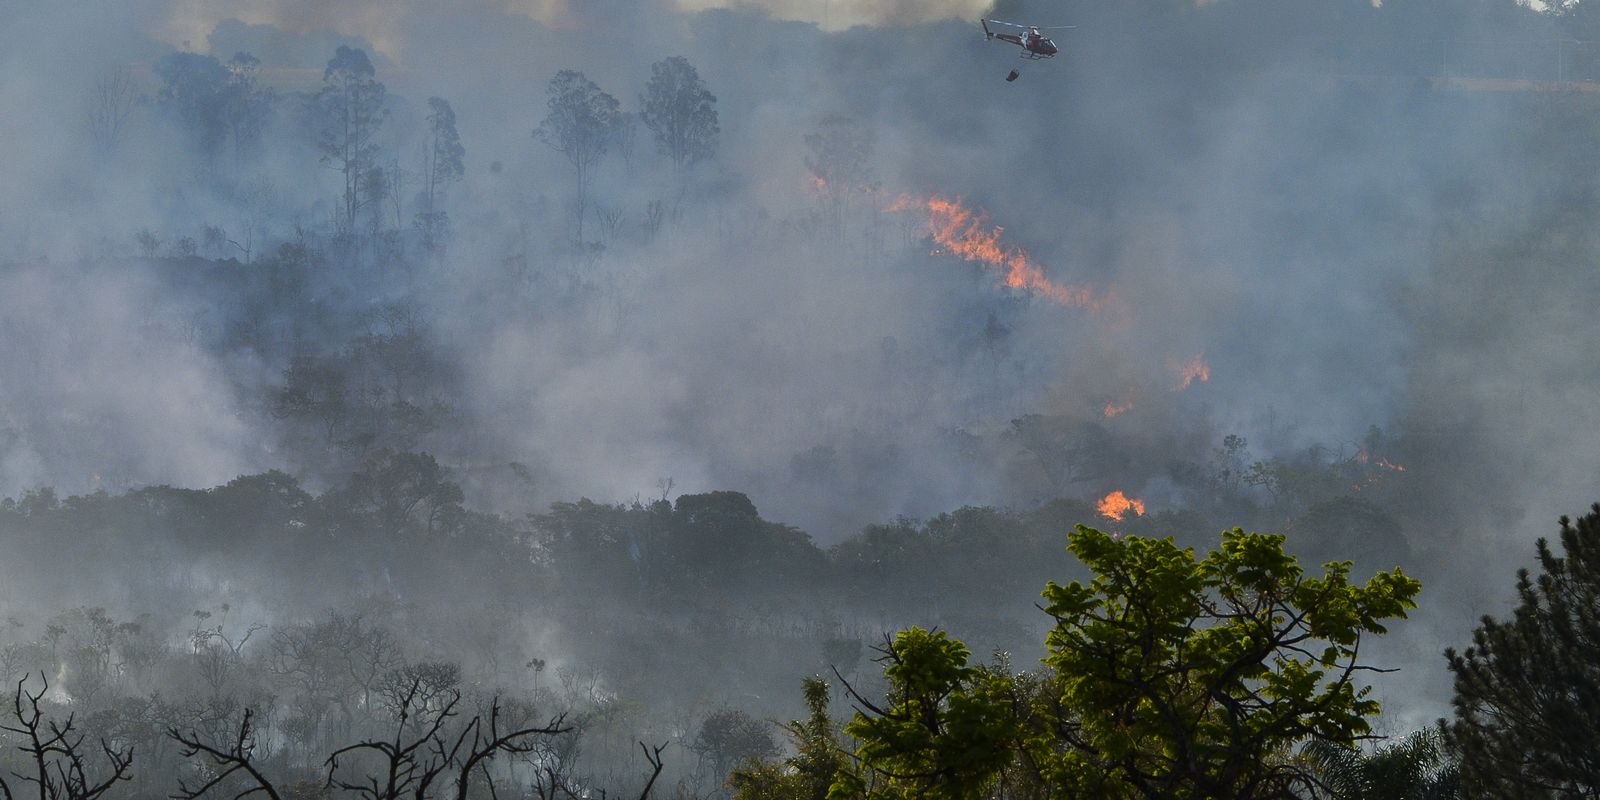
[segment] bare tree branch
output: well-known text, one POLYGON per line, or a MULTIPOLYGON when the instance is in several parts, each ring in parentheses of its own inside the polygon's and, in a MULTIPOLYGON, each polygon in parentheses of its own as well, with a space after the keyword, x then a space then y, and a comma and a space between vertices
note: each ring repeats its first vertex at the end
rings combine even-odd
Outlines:
POLYGON ((183 746, 183 758, 190 758, 204 754, 220 772, 198 788, 192 788, 180 778, 178 792, 169 796, 176 800, 196 800, 236 773, 242 772, 249 777, 253 785, 236 793, 234 800, 260 793, 273 800, 281 800, 276 788, 261 772, 253 760, 255 745, 252 725, 253 711, 246 708, 235 739, 226 750, 207 744, 194 731, 186 734, 174 727, 168 729, 168 735, 183 746))

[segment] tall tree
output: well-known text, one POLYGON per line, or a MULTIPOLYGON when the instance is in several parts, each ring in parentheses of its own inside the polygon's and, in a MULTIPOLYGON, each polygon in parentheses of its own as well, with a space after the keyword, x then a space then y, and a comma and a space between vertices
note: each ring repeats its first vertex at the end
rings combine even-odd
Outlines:
POLYGON ((260 62, 247 52, 237 53, 225 63, 212 56, 180 52, 166 55, 154 67, 162 82, 157 102, 184 130, 209 160, 213 159, 230 143, 236 164, 258 143, 271 111, 273 93, 260 86, 257 77, 260 62))
POLYGON ((547 102, 548 114, 534 133, 535 137, 566 157, 575 169, 576 190, 577 238, 580 243, 583 237, 583 220, 586 213, 589 187, 592 181, 592 171, 607 152, 621 125, 622 119, 619 102, 578 71, 562 70, 553 77, 547 87, 547 102))
POLYGON ((825 800, 835 775, 845 766, 843 750, 839 743, 835 724, 829 714, 829 685, 819 677, 803 681, 803 692, 808 712, 807 719, 793 721, 785 726, 793 747, 794 755, 780 762, 763 759, 750 760, 729 774, 727 782, 736 800, 825 800))
POLYGON ((1441 722, 1446 742, 1460 761, 1462 787, 1466 796, 1513 799, 1600 796, 1600 503, 1590 513, 1573 523, 1567 516, 1560 519, 1560 556, 1541 538, 1536 545, 1540 574, 1535 578, 1525 568, 1517 574, 1518 605, 1510 619, 1502 621, 1486 616, 1473 634, 1473 644, 1464 651, 1445 651, 1454 680, 1454 720, 1441 722))
POLYGON ((230 73, 214 56, 175 51, 155 62, 154 70, 163 82, 157 97, 158 105, 175 120, 208 158, 214 156, 225 142, 228 133, 224 105, 230 73))
POLYGON ((710 713, 702 722, 699 732, 688 748, 702 759, 710 762, 714 774, 720 780, 725 778, 733 767, 754 760, 772 759, 781 751, 768 729, 770 724, 756 719, 737 709, 724 709, 710 713))
POLYGON ((258 144, 271 112, 274 95, 272 91, 260 85, 258 79, 260 61, 248 52, 238 52, 224 65, 228 76, 223 86, 222 109, 223 125, 232 144, 235 161, 240 161, 258 144))
POLYGON ((447 100, 431 96, 428 101, 429 113, 426 118, 428 130, 423 152, 422 181, 423 208, 417 214, 416 226, 422 237, 423 246, 431 252, 438 252, 448 219, 442 206, 444 189, 450 184, 461 180, 464 175, 464 150, 457 131, 455 113, 447 100))
POLYGON ((804 162, 812 174, 821 198, 831 213, 835 225, 840 224, 852 193, 872 185, 872 163, 875 135, 871 128, 852 118, 832 114, 822 120, 816 129, 802 138, 809 152, 804 162))
POLYGON ((122 136, 137 99, 130 72, 125 68, 116 68, 95 82, 91 95, 87 121, 91 138, 98 154, 104 156, 114 152, 122 136))
POLYGON ((368 455, 360 471, 352 475, 345 492, 351 506, 369 516, 378 529, 389 536, 398 536, 420 522, 431 535, 445 521, 459 514, 463 494, 460 485, 450 480, 447 472, 431 455, 424 453, 400 453, 382 449, 368 455))
POLYGON ((1053 617, 1043 677, 1013 676, 1005 666, 971 667, 967 647, 943 635, 913 628, 898 635, 883 649, 889 701, 882 707, 852 692, 860 710, 845 731, 857 739, 859 769, 842 771, 830 798, 978 798, 1018 764, 1053 796, 1123 798, 1287 798, 1314 780, 1292 748, 1313 739, 1347 744, 1370 733, 1366 720, 1380 710, 1360 681, 1359 649, 1364 635, 1384 633, 1383 620, 1405 616, 1420 586, 1398 570, 1378 573, 1362 586, 1348 583, 1349 562, 1330 563, 1321 577, 1309 577, 1283 547, 1284 536, 1225 531, 1220 547, 1201 560, 1169 539, 1119 537, 1081 526, 1069 537, 1070 549, 1095 575, 1089 583, 1048 584, 1044 609, 1053 617))
POLYGON ((875 136, 871 128, 852 118, 838 115, 830 115, 822 120, 814 131, 805 135, 802 140, 810 152, 804 163, 817 179, 839 189, 868 184, 871 176, 871 165, 875 136))
POLYGON ((354 232, 358 213, 369 200, 367 191, 372 185, 372 175, 380 149, 376 141, 377 132, 388 114, 385 104, 386 90, 383 84, 376 80, 374 67, 364 50, 340 46, 325 68, 323 86, 316 97, 316 105, 320 113, 319 148, 322 154, 321 162, 340 172, 344 180, 343 199, 343 222, 347 232, 354 232))
POLYGON ((292 358, 290 365, 284 372, 284 386, 270 397, 270 411, 275 418, 313 419, 320 423, 327 442, 333 443, 340 427, 354 410, 354 405, 349 395, 346 378, 339 365, 332 360, 308 356, 292 358))
POLYGON ((652 76, 641 99, 641 119, 653 134, 660 152, 670 157, 676 167, 681 170, 713 155, 719 134, 718 115, 715 106, 716 100, 687 58, 674 56, 652 64, 652 76))

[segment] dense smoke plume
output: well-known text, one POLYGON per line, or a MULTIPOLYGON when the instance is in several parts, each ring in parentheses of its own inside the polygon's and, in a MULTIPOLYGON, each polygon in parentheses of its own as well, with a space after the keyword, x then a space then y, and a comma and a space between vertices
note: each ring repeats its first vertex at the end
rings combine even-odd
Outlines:
MULTIPOLYGON (((423 3, 23 2, 0 11, 0 337, 0 496, 50 486, 63 496, 163 484, 200 489, 277 468, 317 491, 341 488, 371 450, 428 451, 466 487, 466 507, 517 517, 582 497, 619 503, 730 489, 746 492, 765 519, 794 524, 827 546, 869 525, 975 505, 1024 510, 1063 496, 1088 508, 1113 492, 1201 525, 1313 529, 1317 518, 1284 487, 1289 467, 1338 465, 1343 493, 1379 507, 1394 526, 1375 546, 1329 522, 1310 549, 1331 558, 1394 560, 1425 575, 1422 621, 1394 651, 1417 674, 1419 719, 1439 710, 1438 649, 1503 597, 1512 563, 1555 517, 1592 501, 1600 462, 1589 323, 1596 241, 1582 219, 1596 200, 1584 130, 1595 52, 1551 42, 1588 18, 1537 12, 1509 1, 1421 7, 1360 2, 921 3, 525 2, 423 3), (353 221, 411 242, 430 97, 449 101, 465 152, 464 178, 446 193, 448 245, 397 259, 339 244, 342 176, 319 157, 313 100, 338 47, 362 50, 388 94, 376 146, 409 181, 353 221), (684 55, 715 95, 721 133, 714 158, 677 168, 637 124, 597 163, 585 205, 574 208, 572 166, 533 134, 547 116, 546 81, 575 68, 635 114, 654 62, 684 55), (227 60, 246 50, 259 62, 258 82, 276 98, 257 138, 204 152, 163 88, 162 59, 185 53, 227 60), (284 387, 315 357, 348 366, 366 415, 348 423, 297 415, 284 387), (1054 26, 1063 55, 1002 81, 1016 61, 1009 47, 981 38, 980 13, 1054 26), (1212 517, 1201 485, 1235 489, 1254 517, 1212 517), (1239 477, 1254 461, 1283 468, 1247 485, 1239 477), (1003 253, 994 265, 970 247, 973 235, 1003 253)), ((516 635, 555 650, 560 634, 534 624, 516 635)))

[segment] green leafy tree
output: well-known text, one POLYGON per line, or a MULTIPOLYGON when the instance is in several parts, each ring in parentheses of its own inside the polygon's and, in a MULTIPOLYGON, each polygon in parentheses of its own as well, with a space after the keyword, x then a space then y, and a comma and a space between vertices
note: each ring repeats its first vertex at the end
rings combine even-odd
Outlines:
POLYGON ((786 727, 795 755, 781 761, 759 759, 747 762, 744 766, 731 772, 727 782, 736 800, 825 800, 836 775, 844 768, 846 762, 835 724, 829 713, 829 685, 819 677, 804 680, 803 691, 808 713, 806 719, 791 722, 786 727))
POLYGON ((898 633, 883 649, 884 673, 890 684, 887 708, 881 708, 857 694, 851 694, 862 708, 844 730, 859 742, 856 754, 864 768, 840 772, 829 797, 961 799, 979 797, 1009 763, 1019 727, 1010 704, 1010 675, 968 665, 969 648, 940 631, 931 632, 915 627, 898 633))
POLYGON ((1357 747, 1314 739, 1301 752, 1312 768, 1315 779, 1313 797, 1331 800, 1452 800, 1459 797, 1459 767, 1447 756, 1437 731, 1420 731, 1370 752, 1357 747))
POLYGON ((1542 538, 1537 542, 1538 577, 1520 569, 1517 579, 1518 606, 1508 621, 1485 616, 1465 652, 1445 651, 1454 680, 1454 719, 1440 723, 1448 745, 1459 760, 1465 797, 1522 798, 1600 797, 1600 503, 1589 514, 1574 522, 1565 516, 1560 519, 1560 556, 1542 538))
POLYGON ((1052 781, 1104 796, 1247 798, 1285 796, 1302 776, 1286 754, 1289 746, 1312 738, 1344 743, 1369 734, 1366 718, 1378 714, 1379 706, 1358 679, 1362 635, 1385 633, 1383 620, 1405 616, 1421 586, 1398 570, 1377 573, 1363 586, 1348 582, 1349 562, 1330 562, 1321 577, 1310 577, 1283 548, 1284 536, 1225 531, 1220 547, 1201 559, 1167 539, 1122 538, 1081 526, 1070 537, 1071 549, 1095 575, 1089 584, 1051 585, 1045 591, 1046 609, 1055 619, 1045 662, 1060 678, 1063 704, 1073 715, 1056 720, 1055 731, 1066 745, 1039 755, 1052 781))
POLYGON ((1311 739, 1346 744, 1370 735, 1367 719, 1380 711, 1359 676, 1372 668, 1357 660, 1363 636, 1385 633, 1384 620, 1404 617, 1421 586, 1399 570, 1378 573, 1361 586, 1348 582, 1349 562, 1333 562, 1313 578, 1283 548, 1284 536, 1225 531, 1219 548, 1202 558, 1167 539, 1119 537, 1079 525, 1068 545, 1094 576, 1088 583, 1048 584, 1044 608, 1054 619, 1042 675, 1026 676, 1030 690, 1004 669, 971 667, 966 647, 939 634, 913 629, 898 635, 885 654, 890 693, 883 709, 857 697, 861 709, 846 730, 858 739, 858 768, 843 772, 833 788, 834 798, 982 797, 1007 774, 1033 773, 1051 796, 1110 798, 1289 798, 1312 783, 1309 769, 1293 750, 1311 739))

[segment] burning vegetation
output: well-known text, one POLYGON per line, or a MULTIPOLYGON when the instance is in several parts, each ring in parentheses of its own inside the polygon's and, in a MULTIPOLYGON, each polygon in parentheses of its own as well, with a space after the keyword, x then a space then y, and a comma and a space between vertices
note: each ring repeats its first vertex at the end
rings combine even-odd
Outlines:
POLYGON ((1116 490, 1103 497, 1096 505, 1097 510, 1103 517, 1116 521, 1122 521, 1130 511, 1136 516, 1144 516, 1146 509, 1144 502, 1140 499, 1128 497, 1122 490, 1116 490))
POLYGON ((924 199, 903 194, 885 209, 891 212, 918 210, 927 212, 927 228, 930 236, 942 251, 998 272, 1004 285, 1044 298, 1057 305, 1101 310, 1107 298, 1086 287, 1052 281, 1023 248, 1001 242, 1003 227, 992 225, 988 215, 968 209, 959 198, 951 199, 936 195, 924 199))
MULTIPOLYGON (((1397 571, 1362 589, 1344 574, 1398 564, 1457 582, 1495 557, 1442 561, 1473 529, 1514 530, 1509 473, 1580 475, 1525 501, 1530 510, 1590 478, 1592 441, 1525 421, 1587 419, 1580 390, 1568 406, 1537 397, 1559 373, 1591 374, 1587 349, 1548 347, 1535 331, 1580 330, 1593 280, 1583 213, 1512 208, 1539 225, 1508 251, 1446 233, 1479 228, 1478 215, 1529 194, 1593 211, 1586 139, 1562 129, 1600 94, 1541 102, 1525 135, 1551 139, 1479 174, 1442 140, 1509 153, 1426 78, 1401 78, 1404 111, 1359 86, 1325 104, 1243 88, 1226 94, 1258 125, 1214 125, 1216 92, 1157 93, 1115 104, 1150 136, 1109 136, 1115 116, 1052 110, 1105 92, 1022 84, 1051 102, 1013 104, 980 92, 948 110, 880 93, 879 66, 913 82, 949 26, 908 24, 892 33, 917 47, 856 49, 872 80, 844 80, 822 53, 854 36, 739 13, 662 26, 605 76, 639 75, 657 45, 715 59, 706 78, 682 55, 656 61, 649 84, 602 87, 573 68, 549 75, 543 121, 490 85, 460 91, 462 129, 448 100, 454 76, 502 74, 504 62, 437 72, 422 24, 370 59, 347 29, 329 62, 266 21, 193 41, 283 43, 226 61, 176 42, 130 42, 133 10, 102 43, 16 34, 5 93, 19 121, 0 229, 1 364, 0 470, 15 498, 0 498, 1 631, 0 791, 80 798, 291 796, 756 798, 997 797, 1138 793, 1084 776, 1162 786, 1161 796, 1239 797, 1299 768, 1356 772, 1393 751, 1351 750, 1388 679, 1356 662, 1353 624, 1405 615, 1417 587, 1397 571), (1479 209, 1426 208, 1440 227, 1372 226, 1377 192, 1419 211, 1455 185, 1492 200, 1479 209), (1044 672, 970 664, 966 646, 1028 647, 1042 625, 1054 625, 1044 672), (794 683, 817 670, 841 683, 810 682, 789 762, 769 719, 795 719, 794 683), (1295 630, 1362 607, 1320 657, 1295 630), (959 190, 1073 233, 1003 226, 959 190), (1139 570, 1151 554, 1195 588, 1178 598, 1139 570), (1387 186, 1367 165, 1446 156, 1387 186), (1039 618, 1039 586, 1088 571, 1104 579, 1083 590, 1050 584, 1048 621, 1039 618), (752 53, 812 75, 780 82, 747 67, 752 53), (1429 270, 1365 256, 1421 243, 1429 270), (827 703, 860 700, 849 746, 827 703), (927 753, 979 753, 987 764, 923 765, 927 753), (1151 679, 1108 712, 1133 663, 1151 679), (1050 709, 1045 730, 1021 730, 1016 708, 1050 709), (1562 192, 1528 191, 1522 176, 1562 175, 1562 192), (1553 448, 1542 464, 1506 446, 1519 438, 1553 448), (1391 273, 1418 282, 1394 316, 1391 273), (1231 647, 1265 630, 1286 648, 1231 647), (920 698, 903 675, 944 676, 920 698), (1352 144, 1323 163, 1327 130, 1352 144), (1319 293, 1333 261, 1344 292, 1319 293), (895 628, 939 619, 938 634, 895 628), (1284 134, 1239 141, 1240 128, 1284 134)), ((1529 767, 1586 765, 1600 738, 1581 735, 1592 643, 1562 627, 1494 630, 1449 662, 1460 680, 1450 755, 1435 738, 1403 745, 1409 775, 1473 782, 1479 797, 1522 796, 1529 767), (1517 680, 1554 662, 1549 708, 1527 714, 1517 680), (1568 757, 1531 760, 1524 730, 1474 745, 1473 738, 1557 720, 1536 746, 1568 757)), ((1600 562, 1599 517, 1563 527, 1557 582, 1600 562)), ((1597 591, 1523 580, 1521 622, 1597 591)), ((537 64, 594 58, 593 38, 554 29, 537 64)), ((1539 779, 1600 796, 1600 769, 1539 779)), ((1194 8, 1195 15, 1257 11, 1266 0, 1194 8)), ((1540 37, 1572 19, 1538 18, 1540 37)))
POLYGON ((1196 381, 1204 383, 1210 380, 1210 368, 1202 356, 1198 355, 1177 365, 1175 371, 1179 374, 1181 381, 1179 385, 1175 387, 1174 391, 1182 391, 1191 387, 1196 381))

